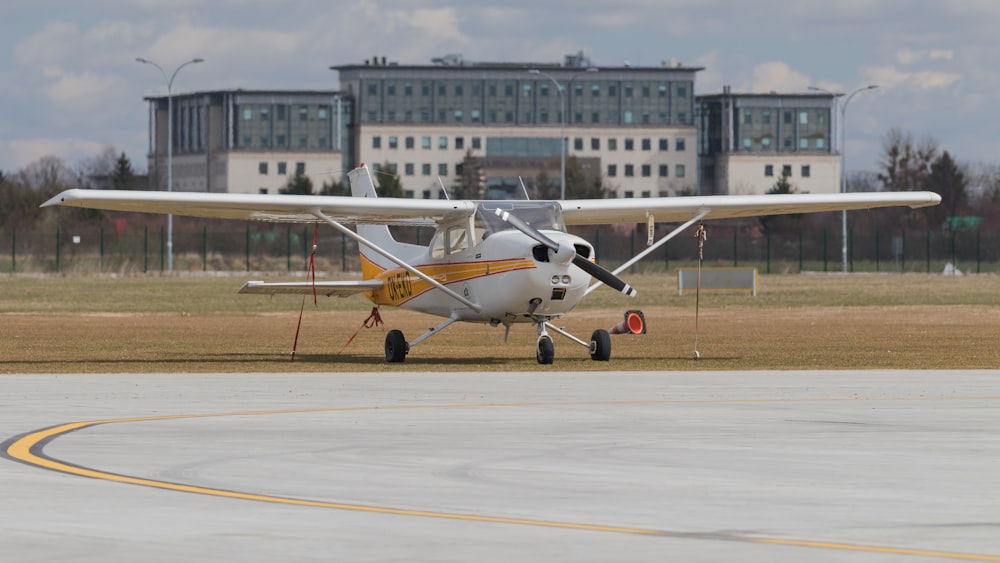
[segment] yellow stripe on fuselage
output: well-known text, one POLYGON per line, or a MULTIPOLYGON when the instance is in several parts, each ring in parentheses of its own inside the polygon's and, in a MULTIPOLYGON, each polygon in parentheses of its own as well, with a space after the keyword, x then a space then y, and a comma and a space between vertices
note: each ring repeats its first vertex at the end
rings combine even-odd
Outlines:
MULTIPOLYGON (((362 255, 361 261, 363 279, 379 279, 384 281, 384 286, 365 295, 376 305, 398 306, 432 289, 431 284, 402 268, 384 269, 362 255)), ((414 266, 418 270, 444 285, 471 280, 477 278, 520 270, 536 268, 534 261, 526 258, 512 258, 512 259, 434 264, 414 266)))

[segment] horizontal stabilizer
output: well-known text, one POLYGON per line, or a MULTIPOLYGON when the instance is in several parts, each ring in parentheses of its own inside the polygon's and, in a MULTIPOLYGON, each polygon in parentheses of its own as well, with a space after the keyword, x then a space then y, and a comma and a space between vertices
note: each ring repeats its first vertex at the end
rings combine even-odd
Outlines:
POLYGON ((241 288, 238 293, 243 294, 254 294, 275 295, 279 294, 312 295, 315 289, 317 295, 345 297, 374 290, 383 287, 383 280, 358 280, 356 281, 290 282, 275 282, 269 283, 261 281, 248 281, 241 288))

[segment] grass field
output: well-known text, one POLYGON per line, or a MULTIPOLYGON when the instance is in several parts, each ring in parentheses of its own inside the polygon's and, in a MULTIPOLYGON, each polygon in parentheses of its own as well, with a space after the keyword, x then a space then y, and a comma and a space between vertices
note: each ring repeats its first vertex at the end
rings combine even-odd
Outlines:
POLYGON ((586 340, 594 328, 608 328, 620 321, 625 309, 642 309, 648 322, 648 335, 614 335, 611 362, 591 362, 585 349, 555 334, 556 360, 552 366, 538 366, 534 358, 535 331, 528 325, 515 325, 505 345, 503 329, 476 324, 455 325, 414 348, 404 364, 385 364, 382 349, 386 330, 399 327, 412 340, 440 319, 390 308, 381 310, 386 326, 360 329, 371 308, 365 299, 320 298, 319 306, 306 305, 295 363, 289 361, 302 299, 286 296, 271 298, 235 294, 245 278, 289 279, 285 276, 232 276, 164 276, 106 277, 16 276, 0 277, 0 373, 24 373, 342 371, 395 371, 676 370, 1000 368, 1000 275, 988 274, 971 276, 830 274, 761 276, 758 297, 732 292, 702 292, 697 337, 701 359, 695 362, 695 294, 677 295, 674 275, 626 276, 641 293, 632 301, 608 290, 597 290, 581 307, 557 323, 586 340))

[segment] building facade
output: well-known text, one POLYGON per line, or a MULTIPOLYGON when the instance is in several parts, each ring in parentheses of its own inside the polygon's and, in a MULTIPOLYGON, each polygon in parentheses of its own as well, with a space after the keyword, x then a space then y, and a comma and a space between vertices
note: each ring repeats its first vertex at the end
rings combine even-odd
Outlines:
POLYGON ((520 197, 519 182, 531 183, 540 171, 557 184, 560 178, 561 138, 566 138, 566 153, 592 168, 595 161, 614 197, 668 196, 696 190, 697 170, 694 82, 699 69, 667 62, 657 67, 593 67, 583 54, 566 57, 564 64, 493 63, 467 63, 459 55, 436 59, 432 65, 400 65, 375 59, 362 64, 330 67, 338 72, 343 96, 353 101, 351 163, 389 164, 397 171, 406 190, 418 197, 439 197, 442 184, 449 186, 460 173, 459 167, 467 155, 492 164, 504 159, 504 166, 487 166, 490 194, 520 197), (505 168, 532 176, 495 176, 505 168))
POLYGON ((173 190, 180 191, 258 193, 276 193, 297 173, 310 177, 317 192, 325 182, 343 181, 346 164, 343 157, 350 152, 350 141, 347 136, 351 117, 350 102, 342 99, 335 91, 310 92, 298 91, 254 91, 233 90, 172 95, 173 130, 168 133, 168 101, 166 97, 150 97, 148 169, 151 189, 167 190, 167 150, 168 134, 172 134, 173 190))
POLYGON ((698 96, 698 152, 700 171, 700 193, 705 195, 722 194, 746 195, 768 193, 784 175, 797 193, 833 193, 839 191, 841 160, 834 143, 836 96, 828 93, 788 94, 733 94, 727 86, 721 94, 698 96))

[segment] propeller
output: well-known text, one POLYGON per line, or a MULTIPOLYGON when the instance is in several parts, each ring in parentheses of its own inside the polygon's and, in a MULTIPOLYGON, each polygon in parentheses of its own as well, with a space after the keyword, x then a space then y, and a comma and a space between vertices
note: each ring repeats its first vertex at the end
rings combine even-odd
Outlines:
POLYGON ((507 211, 497 208, 495 212, 497 216, 515 228, 552 251, 554 261, 564 264, 571 262, 576 266, 604 284, 630 297, 635 297, 637 292, 634 288, 611 272, 580 254, 572 247, 565 247, 545 235, 516 216, 507 211))

